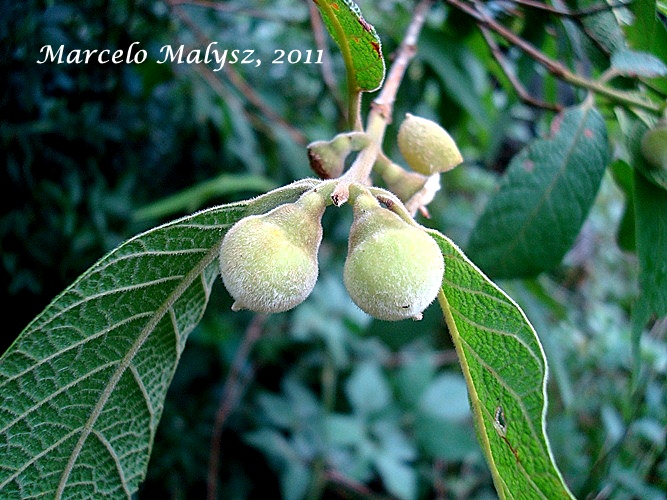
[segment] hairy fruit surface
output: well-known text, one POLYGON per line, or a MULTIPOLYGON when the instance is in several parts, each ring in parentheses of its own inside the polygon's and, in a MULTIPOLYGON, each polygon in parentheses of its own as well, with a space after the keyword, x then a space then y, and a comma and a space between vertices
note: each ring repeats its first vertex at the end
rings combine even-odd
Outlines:
POLYGON ((324 200, 316 193, 308 192, 296 202, 282 205, 265 214, 249 216, 235 223, 225 236, 220 249, 220 269, 224 285, 235 300, 232 310, 248 309, 256 312, 269 313, 281 312, 291 309, 305 300, 315 286, 318 274, 317 254, 322 237, 321 219, 325 206, 324 200))
POLYGON ((438 124, 430 120, 412 115, 408 113, 399 128, 397 139, 399 150, 412 170, 425 175, 430 175, 451 170, 463 161, 460 151, 451 136, 438 124))
POLYGON ((406 222, 393 212, 381 206, 373 196, 364 194, 357 197, 354 203, 354 219, 350 232, 348 252, 344 267, 344 283, 352 299, 364 312, 378 319, 393 321, 409 318, 420 319, 423 311, 436 297, 441 287, 444 268, 444 261, 437 243, 423 230, 406 222))

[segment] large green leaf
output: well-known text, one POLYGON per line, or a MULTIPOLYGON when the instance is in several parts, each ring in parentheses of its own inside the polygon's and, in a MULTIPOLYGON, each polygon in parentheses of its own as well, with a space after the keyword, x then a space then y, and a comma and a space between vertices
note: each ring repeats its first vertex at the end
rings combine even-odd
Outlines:
POLYGON ((543 349, 533 328, 519 306, 486 277, 450 240, 439 233, 431 230, 445 257, 445 272, 439 300, 465 376, 479 440, 491 470, 496 488, 501 498, 572 498, 553 460, 545 430, 547 365, 543 349))
POLYGON ((667 174, 659 169, 652 168, 645 160, 641 151, 641 141, 649 128, 644 121, 624 114, 619 114, 619 122, 626 139, 626 146, 633 169, 629 185, 632 208, 634 232, 639 268, 639 281, 640 295, 633 309, 633 336, 635 360, 635 369, 639 368, 640 360, 640 344, 641 334, 648 321, 653 317, 661 317, 667 315, 667 174))
POLYGON ((213 208, 156 228, 129 240, 97 262, 58 297, 30 323, 0 360, 0 490, 4 498, 75 496, 89 498, 129 496, 135 491, 145 474, 153 439, 161 414, 166 393, 187 337, 203 314, 211 287, 218 273, 217 256, 221 240, 229 226, 247 214, 264 212, 281 203, 294 199, 317 181, 306 180, 280 189, 251 201, 213 208))
POLYGON ((467 250, 468 256, 488 274, 494 278, 529 277, 557 266, 574 241, 593 203, 608 162, 608 145, 605 122, 595 108, 587 103, 569 109, 555 119, 552 125, 552 137, 536 139, 512 159, 498 190, 490 200, 472 232, 467 250))
POLYGON ((634 205, 637 255, 639 266, 639 279, 640 295, 633 312, 635 346, 637 355, 639 352, 640 334, 646 323, 652 317, 659 318, 667 316, 667 192, 648 180, 639 170, 635 168, 634 183, 634 205))
POLYGON ((378 89, 384 80, 385 72, 385 65, 382 53, 380 39, 372 25, 365 21, 358 6, 351 0, 313 0, 320 12, 327 29, 340 48, 343 55, 348 73, 348 77, 351 81, 355 91, 372 91, 378 89))

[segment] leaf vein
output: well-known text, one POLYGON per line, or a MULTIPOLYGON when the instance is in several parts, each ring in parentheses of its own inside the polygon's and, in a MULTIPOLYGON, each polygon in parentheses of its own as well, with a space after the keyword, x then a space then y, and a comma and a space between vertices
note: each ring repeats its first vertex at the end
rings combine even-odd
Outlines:
POLYGON ((219 245, 214 245, 198 264, 191 269, 183 278, 181 282, 165 300, 145 326, 135 342, 122 359, 99 398, 88 419, 81 430, 81 435, 72 452, 67 464, 64 468, 56 493, 56 498, 61 498, 63 492, 78 456, 95 423, 124 372, 130 365, 135 356, 159 322, 182 294, 217 256, 219 251, 219 245))
MULTIPOLYGON (((126 318, 86 337, 44 358, 40 359, 35 358, 30 352, 22 351, 17 352, 35 361, 29 368, 10 377, 6 377, 0 385, 1 390, 6 384, 27 374, 61 355, 88 343, 89 342, 103 336, 112 331, 126 324, 141 318, 152 315, 152 311, 148 311, 133 315, 126 318)), ((52 328, 51 331, 55 332, 61 329, 65 330, 71 328, 71 324, 52 328)), ((77 328, 75 330, 82 334, 84 333, 77 328)))
POLYGON ((521 395, 517 394, 505 380, 504 378, 499 375, 491 365, 489 365, 465 339, 461 337, 461 342, 466 345, 482 367, 486 369, 515 399, 523 414, 534 438, 540 443, 539 436, 534 427, 523 402, 521 395))
POLYGON ((133 285, 111 289, 97 294, 87 296, 83 299, 73 303, 60 310, 52 316, 44 323, 39 325, 35 325, 38 329, 42 329, 67 312, 81 305, 93 300, 119 293, 142 289, 176 280, 182 279, 183 275, 173 275, 160 278, 150 281, 133 285))
POLYGON ((119 459, 114 450, 111 444, 99 431, 93 430, 92 432, 93 434, 107 450, 113 461, 116 466, 116 470, 117 472, 124 491, 127 498, 131 498, 131 492, 128 490, 127 483, 123 469, 119 459))
POLYGON ((535 352, 520 336, 518 332, 510 332, 485 326, 474 321, 450 304, 450 309, 458 315, 463 321, 476 328, 490 333, 513 338, 525 348, 536 362, 543 375, 544 371, 544 367, 543 362, 539 356, 535 352))
POLYGON ((61 387, 46 397, 39 400, 39 402, 16 417, 0 430, 0 435, 8 429, 22 419, 26 417, 31 413, 64 392, 77 385, 91 376, 107 368, 116 364, 116 360, 112 362, 106 363, 99 366, 94 369, 89 371, 82 376, 61 387))
POLYGON ((39 453, 35 455, 29 460, 16 470, 12 475, 8 476, 4 482, 0 484, 0 490, 16 478, 30 466, 41 458, 60 446, 63 443, 76 434, 78 430, 74 428, 74 430, 67 434, 50 446, 46 448, 39 453))

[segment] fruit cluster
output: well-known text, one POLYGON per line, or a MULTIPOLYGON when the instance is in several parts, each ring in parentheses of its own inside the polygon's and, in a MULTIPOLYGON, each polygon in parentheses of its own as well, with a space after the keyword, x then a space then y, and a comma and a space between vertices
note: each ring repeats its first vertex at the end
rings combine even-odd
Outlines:
MULTIPOLYGON (((350 229, 347 255, 344 266, 344 283, 353 302, 366 313, 379 319, 393 321, 409 318, 420 319, 424 310, 436 297, 441 287, 444 270, 444 258, 435 240, 413 220, 403 204, 404 198, 376 188, 370 188, 359 182, 350 182, 348 187, 349 200, 353 207, 353 222, 350 229)), ((219 260, 223 282, 234 299, 233 310, 247 309, 258 312, 271 313, 289 310, 304 301, 313 290, 318 276, 317 256, 323 233, 321 221, 326 207, 332 203, 331 188, 342 180, 324 182, 301 195, 297 201, 280 205, 264 214, 245 217, 232 226, 222 241, 219 260)), ((393 182, 399 192, 415 174, 426 178, 452 168, 462 161, 456 145, 446 132, 436 124, 409 114, 399 130, 398 147, 415 173, 397 172, 395 165, 390 176, 386 164, 383 171, 393 182)), ((309 147, 309 157, 317 172, 340 176, 344 158, 352 150, 365 148, 367 143, 362 133, 343 134, 329 143, 318 141, 309 147)))

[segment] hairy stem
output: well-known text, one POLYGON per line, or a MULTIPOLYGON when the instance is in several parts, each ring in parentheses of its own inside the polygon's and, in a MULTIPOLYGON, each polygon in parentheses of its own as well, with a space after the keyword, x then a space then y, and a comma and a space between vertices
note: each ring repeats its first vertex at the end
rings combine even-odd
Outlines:
POLYGON ((340 206, 348 200, 350 184, 356 182, 365 184, 380 153, 385 131, 392 118, 393 107, 398 89, 403 78, 408 65, 415 54, 418 36, 424 24, 426 15, 433 3, 433 0, 421 0, 415 8, 412 19, 407 29, 405 37, 399 47, 395 58, 379 96, 374 100, 367 120, 366 133, 371 142, 360 152, 354 162, 345 174, 341 177, 338 185, 331 196, 335 205, 340 206))

